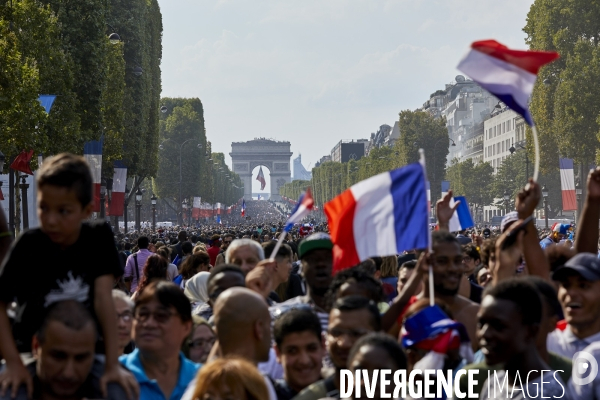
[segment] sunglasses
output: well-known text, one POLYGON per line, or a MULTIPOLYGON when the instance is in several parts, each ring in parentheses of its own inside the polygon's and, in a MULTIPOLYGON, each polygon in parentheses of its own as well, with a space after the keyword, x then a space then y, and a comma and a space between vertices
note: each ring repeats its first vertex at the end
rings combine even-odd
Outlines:
POLYGON ((172 316, 176 315, 176 313, 173 313, 167 310, 159 310, 161 309, 153 311, 147 310, 140 310, 136 311, 134 318, 139 322, 143 323, 147 321, 152 316, 154 320, 158 323, 163 324, 167 322, 172 316))

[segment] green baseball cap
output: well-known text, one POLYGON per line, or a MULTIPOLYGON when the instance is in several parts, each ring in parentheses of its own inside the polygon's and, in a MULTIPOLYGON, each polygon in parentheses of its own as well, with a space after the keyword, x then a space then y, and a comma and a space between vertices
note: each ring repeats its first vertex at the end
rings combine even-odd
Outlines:
POLYGON ((333 248, 333 244, 331 238, 328 234, 322 232, 318 232, 313 234, 309 236, 304 240, 300 243, 298 253, 300 259, 307 253, 313 250, 320 249, 325 249, 330 250, 333 248))

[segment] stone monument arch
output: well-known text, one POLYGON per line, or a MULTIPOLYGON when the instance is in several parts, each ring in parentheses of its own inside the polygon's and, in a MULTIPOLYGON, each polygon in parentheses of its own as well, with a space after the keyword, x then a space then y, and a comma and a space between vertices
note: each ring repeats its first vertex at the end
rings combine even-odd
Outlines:
POLYGON ((276 201, 282 200, 278 189, 286 183, 291 182, 291 168, 290 168, 292 152, 290 150, 290 142, 278 141, 262 138, 258 138, 247 142, 233 142, 230 155, 232 159, 232 167, 234 172, 239 175, 244 185, 244 199, 248 200, 252 200, 252 187, 253 181, 256 177, 252 176, 253 169, 258 166, 262 166, 268 169, 270 173, 270 199, 276 201))

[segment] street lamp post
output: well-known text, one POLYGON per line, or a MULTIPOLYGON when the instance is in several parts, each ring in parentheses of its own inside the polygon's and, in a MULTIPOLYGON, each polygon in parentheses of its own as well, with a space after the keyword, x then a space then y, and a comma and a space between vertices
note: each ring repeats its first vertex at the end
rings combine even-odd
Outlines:
MULTIPOLYGON (((436 156, 437 146, 441 141, 445 139, 446 138, 440 138, 434 145, 434 151, 433 158, 435 164, 436 156)), ((433 172, 433 179, 434 183, 436 180, 436 176, 435 171, 436 173, 435 165, 434 163, 433 172)), ((453 139, 449 138, 448 138, 452 143, 451 142, 451 146, 455 147, 456 145, 455 141, 453 139)))
POLYGON ((136 202, 136 220, 135 222, 138 233, 141 231, 141 208, 143 195, 142 191, 138 188, 138 189, 135 196, 136 202))
POLYGON ((105 179, 101 179, 100 194, 100 219, 104 219, 105 217, 105 198, 107 186, 106 181, 105 179))
POLYGON ((508 188, 507 190, 505 190, 504 194, 505 210, 505 214, 509 213, 508 212, 509 207, 510 193, 508 192, 508 188))
POLYGON ((128 230, 128 205, 127 198, 129 191, 129 189, 126 185, 125 190, 125 195, 124 210, 123 215, 124 229, 124 233, 127 234, 128 230))
POLYGON ((543 205, 544 209, 545 225, 545 229, 548 229, 548 210, 547 206, 548 190, 545 184, 544 184, 542 188, 543 205))
POLYGON ((156 229, 156 211, 157 197, 153 194, 152 198, 151 196, 152 212, 152 230, 155 231, 156 229))
POLYGON ((183 213, 182 216, 182 224, 185 224, 185 220, 187 215, 188 203, 187 199, 184 199, 182 203, 182 207, 184 215, 183 213))
POLYGON ((575 186, 576 198, 576 211, 575 222, 577 225, 577 219, 579 218, 580 214, 580 204, 582 192, 582 190, 579 179, 577 182, 575 186))
POLYGON ((29 188, 29 184, 26 183, 27 175, 22 173, 21 177, 22 183, 18 186, 21 188, 22 194, 22 201, 23 229, 25 230, 29 228, 28 222, 29 224, 28 215, 28 206, 27 189, 29 188))
MULTIPOLYGON (((167 141, 171 141, 176 144, 180 146, 179 153, 179 194, 178 203, 180 208, 182 205, 182 152, 184 145, 188 142, 193 141, 197 141, 197 148, 202 150, 202 145, 196 139, 192 138, 187 140, 180 144, 175 142, 171 139, 166 139, 159 145, 159 149, 163 150, 163 143, 167 141)), ((181 210, 178 213, 178 218, 181 218, 179 222, 180 225, 183 225, 183 216, 181 210)))

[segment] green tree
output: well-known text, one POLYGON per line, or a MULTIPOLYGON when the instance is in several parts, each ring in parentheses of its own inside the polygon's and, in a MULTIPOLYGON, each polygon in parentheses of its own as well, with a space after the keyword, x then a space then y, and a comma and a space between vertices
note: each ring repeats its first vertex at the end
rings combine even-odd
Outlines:
POLYGON ((128 167, 128 174, 139 176, 138 180, 155 175, 158 167, 159 121, 161 82, 160 64, 162 56, 162 19, 157 0, 110 0, 110 10, 102 31, 104 36, 116 29, 124 44, 125 80, 124 107, 124 128, 127 133, 123 139, 123 158, 128 167), (142 68, 141 75, 135 73, 136 68, 142 68))
POLYGON ((594 154, 599 144, 598 106, 600 102, 600 90, 596 84, 599 73, 598 47, 600 40, 598 33, 600 25, 600 3, 583 0, 536 0, 529 11, 526 25, 524 29, 527 35, 526 42, 533 49, 557 51, 562 57, 541 70, 535 86, 531 104, 531 110, 539 132, 541 149, 541 173, 550 173, 557 169, 559 155, 573 157, 579 163, 586 165, 599 154, 594 154))
POLYGON ((450 186, 453 191, 454 195, 465 196, 471 206, 477 206, 481 211, 483 206, 491 205, 493 198, 492 192, 493 180, 493 167, 488 163, 479 163, 475 165, 471 158, 460 163, 455 159, 446 171, 446 180, 450 181, 450 186))
POLYGON ((182 200, 201 195, 201 175, 205 162, 205 156, 206 138, 204 134, 204 121, 190 103, 185 103, 180 106, 176 106, 161 123, 161 151, 159 155, 159 164, 157 177, 154 181, 154 190, 159 198, 172 200, 167 203, 181 216, 182 200))
POLYGON ((441 191, 441 182, 445 174, 446 164, 446 158, 448 154, 449 139, 447 130, 444 119, 435 119, 427 113, 419 111, 413 111, 405 110, 400 113, 399 118, 399 126, 401 134, 393 149, 394 157, 390 156, 392 160, 390 167, 395 168, 419 161, 419 148, 424 149, 425 153, 427 176, 431 186, 431 196, 432 200, 440 197, 441 191))

